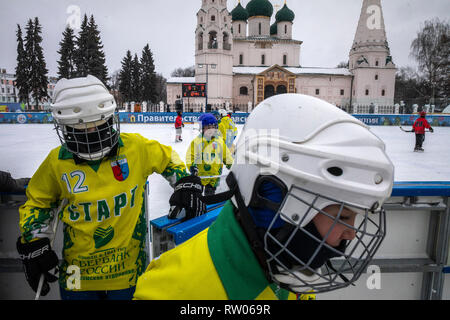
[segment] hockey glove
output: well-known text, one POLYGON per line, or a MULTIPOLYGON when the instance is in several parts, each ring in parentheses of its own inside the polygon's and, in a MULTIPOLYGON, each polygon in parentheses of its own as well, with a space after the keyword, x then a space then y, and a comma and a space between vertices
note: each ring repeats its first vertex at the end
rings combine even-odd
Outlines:
POLYGON ((429 131, 430 129, 430 133, 431 131, 433 134, 434 130, 434 129, 430 127, 429 131))
POLYGON ((198 168, 195 166, 191 166, 189 172, 190 170, 191 175, 196 176, 198 176, 198 168))
POLYGON ((58 258, 55 252, 51 248, 49 238, 44 238, 28 243, 22 243, 20 236, 16 245, 22 261, 27 281, 35 293, 37 291, 41 275, 44 274, 44 280, 41 292, 41 296, 47 295, 50 290, 49 282, 55 282, 58 278, 54 275, 49 273, 49 271, 55 268, 58 264, 58 258))
POLYGON ((203 187, 201 183, 201 179, 199 177, 191 175, 183 178, 178 181, 175 185, 175 190, 170 198, 169 202, 171 209, 168 218, 173 219, 177 218, 178 213, 184 208, 186 213, 185 220, 187 220, 201 215, 206 212, 206 206, 204 202, 203 204, 202 197, 203 187))

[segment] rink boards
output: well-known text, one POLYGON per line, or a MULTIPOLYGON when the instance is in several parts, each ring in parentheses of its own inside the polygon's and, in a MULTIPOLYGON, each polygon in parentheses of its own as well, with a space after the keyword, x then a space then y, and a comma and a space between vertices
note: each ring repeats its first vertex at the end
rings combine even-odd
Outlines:
MULTIPOLYGON (((450 189, 450 182, 396 182, 391 197, 385 205, 387 213, 387 235, 372 263, 354 286, 333 292, 321 294, 317 299, 402 299, 406 300, 429 299, 441 299, 450 300, 450 259, 449 255, 450 223, 449 203, 450 189)), ((1 194, 0 206, 0 299, 32 299, 33 295, 25 280, 15 247, 15 241, 19 235, 18 224, 18 206, 26 200, 24 195, 1 194)), ((208 207, 208 214, 183 222, 179 220, 170 220, 165 216, 149 221, 149 246, 150 256, 154 258, 187 240, 210 225, 220 213, 223 203, 208 207)), ((54 250, 60 255, 62 251, 62 228, 59 228, 54 250)), ((52 290, 46 299, 60 299, 56 284, 52 284, 52 290)))
MULTIPOLYGON (((355 287, 351 287, 341 290, 320 295, 318 299, 445 299, 450 300, 450 254, 449 250, 450 228, 449 198, 450 194, 450 182, 395 182, 391 198, 385 204, 387 220, 387 235, 376 256, 363 275, 357 282, 355 287)), ((152 256, 154 258, 182 243, 194 235, 208 227, 220 213, 222 205, 208 207, 208 214, 184 222, 180 220, 171 220, 164 216, 150 221, 152 256)))
MULTIPOLYGON (((178 114, 174 112, 119 112, 120 123, 141 124, 173 124, 178 114)), ((418 114, 353 114, 351 115, 368 125, 373 126, 401 126, 399 125, 411 126, 418 117, 418 114)), ((48 123, 53 123, 53 119, 51 113, 41 112, 0 112, 0 123, 19 124, 48 123)), ((450 127, 450 114, 428 114, 426 118, 432 127, 450 127)), ((203 114, 198 112, 183 112, 183 123, 194 123, 198 121, 199 116, 203 114)), ((250 113, 237 112, 230 115, 236 125, 246 124, 245 123, 250 113)))

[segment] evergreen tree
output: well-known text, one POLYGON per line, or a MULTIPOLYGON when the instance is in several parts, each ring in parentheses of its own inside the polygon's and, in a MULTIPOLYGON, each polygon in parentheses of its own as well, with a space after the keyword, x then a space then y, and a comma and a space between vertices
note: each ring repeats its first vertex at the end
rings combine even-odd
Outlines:
POLYGON ((131 52, 128 50, 125 57, 123 59, 121 63, 122 65, 122 69, 120 70, 119 77, 119 90, 122 95, 125 102, 131 102, 132 100, 132 66, 133 62, 132 59, 131 52))
POLYGON ((43 39, 41 38, 42 29, 39 23, 39 19, 36 17, 34 21, 33 44, 34 49, 32 58, 30 79, 32 91, 32 97, 34 98, 36 110, 38 109, 39 102, 45 101, 49 98, 48 93, 48 80, 47 76, 48 70, 46 67, 46 64, 41 45, 43 39))
POLYGON ((31 76, 33 59, 34 53, 34 42, 33 38, 34 28, 33 20, 29 19, 27 24, 25 28, 26 34, 24 40, 24 45, 25 51, 23 59, 25 72, 23 81, 24 89, 24 95, 27 94, 27 97, 24 96, 27 108, 28 110, 30 107, 30 96, 32 92, 31 76))
POLYGON ((76 73, 78 77, 84 77, 89 74, 94 76, 101 80, 106 85, 108 82, 108 73, 105 56, 99 30, 92 14, 88 20, 87 15, 84 15, 79 34, 76 41, 76 51, 75 55, 76 73))
POLYGON ((141 79, 141 66, 137 55, 136 53, 132 62, 131 75, 131 85, 132 97, 132 101, 139 102, 141 102, 142 89, 141 88, 142 84, 141 79))
POLYGON ((74 54, 74 60, 76 68, 76 77, 84 77, 88 75, 88 58, 89 54, 88 49, 88 19, 86 13, 81 24, 81 25, 79 34, 75 41, 76 47, 74 54))
POLYGON ((100 31, 99 31, 94 19, 93 15, 91 15, 88 25, 88 50, 89 54, 87 63, 88 73, 95 76, 99 79, 104 83, 107 84, 108 80, 108 70, 106 66, 106 60, 100 35, 100 31))
POLYGON ((68 25, 63 33, 63 40, 59 43, 60 47, 58 54, 60 54, 60 59, 58 62, 58 73, 59 79, 64 78, 69 79, 75 77, 75 63, 74 58, 75 60, 74 53, 75 49, 74 36, 74 32, 68 25))
POLYGON ((29 77, 29 69, 28 58, 24 46, 22 35, 22 31, 20 26, 18 23, 16 32, 17 38, 17 65, 15 70, 16 76, 16 85, 18 92, 19 102, 25 102, 28 107, 29 101, 29 96, 30 90, 28 81, 29 77))
POLYGON ((142 73, 141 77, 142 85, 142 100, 145 101, 155 103, 157 95, 156 90, 156 76, 153 55, 150 49, 148 43, 144 48, 142 52, 142 56, 140 61, 141 65, 142 73))

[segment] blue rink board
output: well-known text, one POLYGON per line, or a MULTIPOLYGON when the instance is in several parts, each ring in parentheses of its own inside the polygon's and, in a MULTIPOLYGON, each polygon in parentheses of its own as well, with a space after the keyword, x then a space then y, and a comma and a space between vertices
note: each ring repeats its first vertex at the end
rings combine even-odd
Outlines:
POLYGON ((404 182, 398 181, 400 182, 395 182, 391 196, 393 197, 400 196, 450 196, 450 181, 438 181, 434 182, 422 181, 410 181, 404 182))
MULTIPOLYGON (((165 216, 152 220, 151 225, 159 229, 166 229, 168 233, 172 235, 176 245, 180 244, 206 228, 216 219, 222 208, 224 203, 218 203, 220 204, 207 206, 208 213, 199 217, 183 222, 182 219, 169 219, 165 216)), ((392 194, 391 197, 408 196, 450 196, 450 181, 428 181, 400 181, 394 183, 392 194)))
MULTIPOLYGON (((172 226, 180 223, 183 219, 184 218, 173 219, 169 219, 167 215, 150 221, 150 224, 155 227, 159 229, 166 229, 172 226)), ((216 208, 221 207, 223 206, 225 202, 209 205, 207 205, 207 212, 209 212, 215 209, 216 208)), ((199 218, 194 218, 197 219, 202 217, 197 217, 199 218)))

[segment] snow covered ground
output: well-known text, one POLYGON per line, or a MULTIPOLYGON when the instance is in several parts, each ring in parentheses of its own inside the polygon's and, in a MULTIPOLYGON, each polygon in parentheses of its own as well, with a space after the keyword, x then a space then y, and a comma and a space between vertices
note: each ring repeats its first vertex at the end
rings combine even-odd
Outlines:
MULTIPOLYGON (((415 134, 402 132, 398 127, 375 126, 370 129, 386 143, 388 153, 395 166, 395 181, 450 181, 450 127, 436 127, 434 133, 427 134, 424 145, 425 153, 413 153, 415 134)), ((32 176, 50 150, 60 144, 52 124, 0 124, 0 170, 8 171, 16 178, 32 176)), ((184 161, 187 147, 192 140, 198 133, 192 124, 187 124, 183 131, 183 142, 175 143, 175 132, 172 124, 121 124, 121 132, 139 133, 150 139, 154 139, 163 144, 171 145, 180 155, 184 161)), ((150 220, 168 213, 168 200, 173 190, 162 177, 156 174, 149 177, 150 187, 150 220)), ((237 128, 242 130, 242 125, 237 128)))

